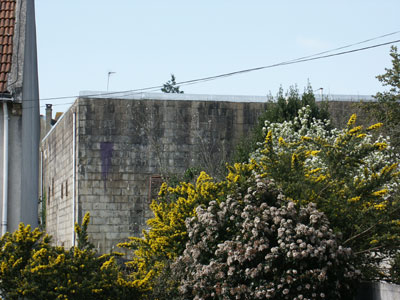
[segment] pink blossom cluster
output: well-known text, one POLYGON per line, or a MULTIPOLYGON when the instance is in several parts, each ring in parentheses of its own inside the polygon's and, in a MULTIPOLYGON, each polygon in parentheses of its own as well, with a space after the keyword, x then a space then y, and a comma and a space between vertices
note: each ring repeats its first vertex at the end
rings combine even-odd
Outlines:
POLYGON ((197 207, 197 218, 188 219, 187 224, 189 239, 184 252, 173 265, 180 282, 180 292, 183 299, 292 299, 296 300, 315 299, 341 299, 343 295, 350 296, 351 286, 358 273, 351 265, 352 254, 350 249, 340 246, 324 214, 318 211, 313 203, 303 207, 299 207, 271 188, 272 183, 255 175, 249 184, 247 191, 228 196, 226 200, 220 203, 212 201, 207 208, 197 207))

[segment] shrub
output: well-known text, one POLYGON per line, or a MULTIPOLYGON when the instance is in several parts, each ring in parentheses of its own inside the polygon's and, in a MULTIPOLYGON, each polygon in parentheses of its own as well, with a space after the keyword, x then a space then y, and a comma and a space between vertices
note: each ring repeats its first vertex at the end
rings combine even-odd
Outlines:
POLYGON ((218 203, 212 200, 207 208, 197 207, 197 216, 187 220, 187 224, 189 239, 184 252, 173 265, 173 273, 180 284, 181 299, 334 299, 351 298, 352 285, 357 274, 350 263, 352 258, 351 249, 339 246, 335 236, 324 214, 315 209, 315 205, 310 203, 305 207, 297 207, 292 201, 285 201, 282 194, 272 193, 267 181, 257 176, 245 194, 237 193, 228 196, 225 201, 218 203))
POLYGON ((118 244, 119 247, 127 248, 133 250, 133 259, 126 264, 131 271, 130 278, 132 284, 144 293, 151 293, 160 275, 164 272, 167 265, 183 252, 187 239, 187 233, 185 223, 185 219, 195 215, 195 208, 199 205, 203 204, 207 205, 211 200, 220 198, 225 195, 225 190, 230 187, 228 181, 215 183, 212 178, 202 171, 195 184, 187 183, 181 183, 175 187, 168 187, 166 183, 163 184, 159 193, 158 199, 152 202, 151 208, 155 216, 148 220, 149 230, 143 232, 143 238, 131 237, 129 242, 118 244))
POLYGON ((0 290, 1 296, 7 299, 47 299, 51 300, 58 299, 131 299, 137 294, 135 290, 124 284, 123 275, 115 260, 115 255, 108 255, 98 256, 87 241, 86 229, 89 221, 89 215, 85 215, 82 227, 76 226, 79 243, 79 247, 72 248, 68 251, 61 247, 50 245, 50 237, 37 229, 32 231, 30 226, 19 225, 19 229, 12 234, 6 233, 0 240, 0 290))
POLYGON ((353 249, 359 262, 358 266, 363 269, 364 279, 378 279, 387 274, 378 268, 383 260, 394 255, 400 244, 399 234, 400 230, 398 215, 400 204, 397 197, 399 169, 388 138, 372 135, 382 124, 378 123, 366 129, 355 125, 356 115, 351 117, 346 128, 339 130, 335 129, 328 131, 323 121, 318 120, 308 123, 308 108, 303 108, 296 120, 282 123, 266 123, 265 130, 267 134, 262 146, 253 156, 259 166, 260 174, 273 178, 288 198, 300 204, 316 203, 318 209, 325 213, 335 231, 341 233, 345 245, 353 249))
MULTIPOLYGON (((158 199, 151 206, 155 216, 148 221, 149 230, 144 232, 144 238, 133 238, 127 243, 119 245, 133 250, 133 259, 128 264, 131 270, 130 283, 150 298, 156 298, 160 295, 174 295, 180 279, 191 280, 182 268, 183 275, 174 281, 173 275, 179 273, 179 268, 171 270, 171 264, 184 253, 186 243, 190 246, 195 244, 184 220, 190 218, 194 223, 198 212, 203 212, 198 207, 204 209, 225 203, 229 197, 236 200, 240 208, 249 189, 257 186, 256 178, 269 178, 285 194, 287 203, 272 203, 260 193, 260 208, 264 201, 268 206, 286 210, 289 202, 295 203, 297 211, 308 210, 309 217, 314 214, 315 208, 324 213, 328 219, 333 232, 328 229, 325 217, 321 217, 324 228, 322 237, 327 240, 335 240, 330 251, 344 251, 340 246, 353 249, 353 263, 362 273, 363 279, 388 279, 388 270, 380 270, 381 262, 395 254, 400 242, 400 221, 397 216, 400 201, 391 194, 397 189, 398 166, 392 155, 389 141, 382 137, 375 137, 372 133, 382 125, 377 124, 365 129, 355 125, 356 116, 352 116, 346 128, 329 130, 329 125, 319 120, 309 120, 308 109, 304 107, 294 121, 279 123, 266 123, 266 140, 254 154, 250 162, 228 166, 229 172, 225 180, 216 182, 203 171, 197 180, 196 184, 182 183, 173 188, 163 184, 158 199), (315 203, 315 207, 309 204, 315 203)), ((226 220, 213 245, 210 249, 231 240, 233 235, 237 235, 241 225, 229 226, 226 220)), ((330 271, 335 279, 346 266, 332 263, 334 268, 330 271)), ((243 230, 240 235, 244 244, 253 242, 252 237, 245 238, 246 234, 243 230)), ((204 234, 214 234, 211 226, 203 226, 204 234)), ((216 253, 211 251, 206 255, 211 260, 216 253)), ((292 219, 296 222, 309 226, 302 220, 292 219)), ((322 283, 321 289, 325 289, 329 283, 322 283)), ((344 263, 348 261, 344 252, 344 263)))
POLYGON ((313 118, 320 119, 329 119, 328 106, 328 101, 323 101, 318 105, 317 105, 313 89, 309 82, 302 95, 301 96, 297 87, 298 86, 292 86, 284 93, 282 86, 279 90, 275 98, 270 95, 268 96, 267 107, 264 113, 259 118, 257 123, 247 137, 244 137, 242 141, 236 147, 233 157, 233 162, 248 162, 250 156, 258 147, 258 143, 262 143, 265 137, 265 134, 262 129, 263 129, 265 121, 283 123, 281 122, 293 120, 293 119, 298 116, 299 109, 306 106, 310 106, 309 122, 311 122, 313 118))

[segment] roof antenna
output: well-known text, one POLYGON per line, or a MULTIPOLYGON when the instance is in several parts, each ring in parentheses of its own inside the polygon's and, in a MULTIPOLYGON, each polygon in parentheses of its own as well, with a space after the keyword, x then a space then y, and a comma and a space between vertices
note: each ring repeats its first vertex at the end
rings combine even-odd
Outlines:
POLYGON ((108 73, 107 88, 107 93, 109 90, 109 85, 110 75, 117 73, 115 72, 109 71, 108 73))

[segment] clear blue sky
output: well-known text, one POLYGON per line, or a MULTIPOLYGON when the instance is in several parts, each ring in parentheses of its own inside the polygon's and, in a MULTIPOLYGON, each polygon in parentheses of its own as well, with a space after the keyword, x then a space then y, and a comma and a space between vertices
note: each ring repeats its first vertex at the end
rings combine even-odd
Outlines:
MULTIPOLYGON (((40 90, 40 98, 78 95, 81 90, 105 91, 107 87, 107 72, 116 72, 110 79, 110 91, 128 90, 161 85, 174 73, 178 81, 187 80, 276 63, 320 52, 400 30, 400 0, 385 0, 285 1, 251 0, 247 1, 225 0, 202 1, 174 0, 141 1, 137 0, 36 0, 36 13, 40 90)), ((379 48, 331 58, 259 71, 189 86, 181 87, 187 93, 210 94, 255 95, 275 94, 281 85, 286 88, 295 83, 301 91, 309 79, 314 89, 323 88, 325 93, 336 94, 374 94, 382 88, 375 76, 384 72, 384 67, 390 67, 389 45, 379 48)), ((400 33, 389 37, 358 46, 354 48, 400 39, 400 33)), ((74 102, 74 98, 61 100, 42 101, 41 105, 47 103, 60 104, 74 102)), ((54 106, 54 111, 65 111, 71 104, 54 106)))

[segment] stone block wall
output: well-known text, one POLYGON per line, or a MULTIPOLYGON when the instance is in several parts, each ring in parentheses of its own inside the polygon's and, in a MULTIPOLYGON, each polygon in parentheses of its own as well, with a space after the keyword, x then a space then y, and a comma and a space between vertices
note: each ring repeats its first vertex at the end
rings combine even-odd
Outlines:
POLYGON ((111 251, 115 245, 131 236, 140 236, 146 225, 145 221, 152 215, 149 206, 151 200, 150 193, 152 178, 156 179, 163 175, 183 173, 190 166, 199 166, 217 172, 216 166, 232 153, 235 144, 243 135, 249 131, 265 107, 263 103, 248 103, 185 101, 97 99, 79 99, 77 103, 79 112, 78 179, 79 211, 80 219, 85 212, 91 212, 92 220, 89 229, 92 241, 103 252, 111 251))
POLYGON ((368 283, 363 283, 359 286, 355 300, 396 300, 400 299, 400 287, 399 285, 382 282, 366 282, 368 283))
MULTIPOLYGON (((79 98, 58 122, 42 143, 44 188, 47 200, 47 231, 52 235, 57 245, 72 246, 74 217, 73 206, 73 192, 76 196, 76 211, 75 220, 80 222, 85 212, 90 212, 91 222, 88 229, 92 243, 103 253, 115 249, 117 243, 124 241, 130 236, 139 236, 146 227, 146 220, 152 216, 149 205, 163 177, 173 174, 182 174, 188 167, 199 167, 208 171, 211 175, 218 176, 221 170, 221 163, 229 158, 239 140, 248 133, 256 123, 260 114, 267 108, 265 102, 234 102, 194 100, 111 99, 97 98, 79 98), (74 153, 72 146, 73 116, 76 112, 76 149, 74 153), (73 157, 75 152, 76 163, 75 191, 72 191, 73 183, 73 157)), ((330 110, 334 125, 343 126, 356 108, 353 102, 329 102, 330 110)))
POLYGON ((375 122, 365 116, 367 115, 362 111, 362 104, 357 101, 328 101, 328 109, 330 116, 331 121, 334 126, 338 128, 344 128, 352 114, 356 113, 357 117, 357 123, 362 125, 366 125, 368 126, 375 122))
POLYGON ((160 176, 183 173, 189 166, 201 167, 217 175, 221 164, 233 151, 238 140, 250 131, 265 107, 265 103, 248 103, 208 101, 99 99, 82 98, 77 101, 52 130, 42 144, 44 155, 44 191, 51 191, 47 204, 47 231, 55 237, 55 243, 71 246, 73 225, 72 192, 61 199, 61 187, 68 180, 72 189, 73 152, 72 147, 72 116, 75 111, 77 116, 76 125, 77 142, 76 155, 76 176, 77 220, 81 221, 84 214, 89 211, 92 219, 89 228, 90 239, 102 253, 114 249, 115 245, 131 236, 140 236, 142 231, 146 226, 146 220, 152 215, 149 206, 151 201, 150 190, 155 191, 161 181, 160 176))
POLYGON ((42 169, 42 176, 43 180, 41 190, 44 208, 46 209, 46 230, 53 238, 54 243, 68 247, 72 246, 72 241, 74 224, 73 211, 73 152, 73 114, 76 108, 75 104, 52 129, 51 133, 43 140, 41 145, 42 169))

